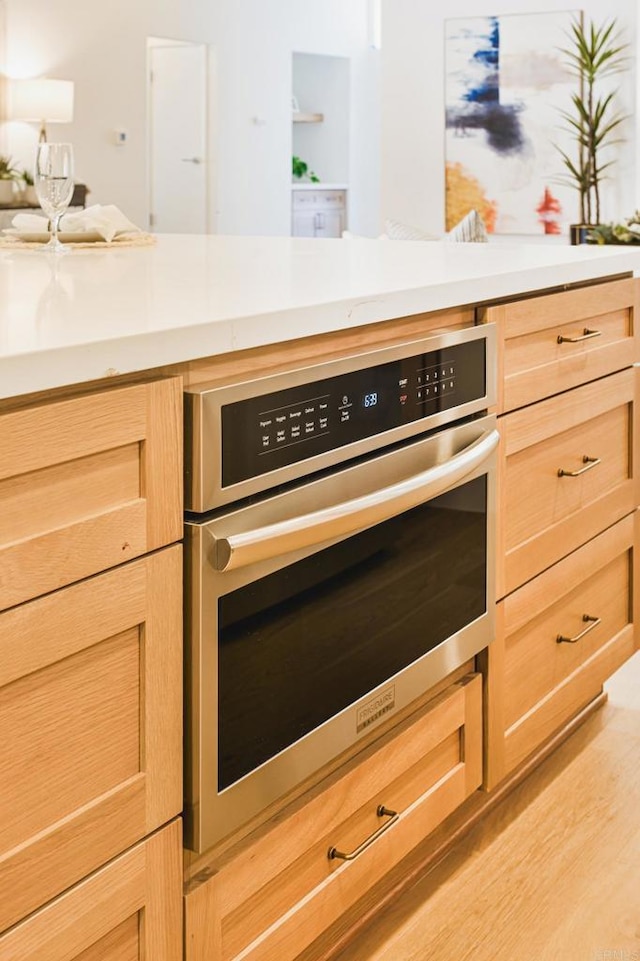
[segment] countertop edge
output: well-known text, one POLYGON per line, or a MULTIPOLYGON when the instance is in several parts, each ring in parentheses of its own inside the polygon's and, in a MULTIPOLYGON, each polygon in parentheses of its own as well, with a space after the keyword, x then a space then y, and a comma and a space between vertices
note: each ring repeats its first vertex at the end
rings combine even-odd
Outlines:
POLYGON ((470 276, 456 283, 449 279, 416 286, 404 286, 381 293, 366 294, 307 304, 301 302, 250 314, 203 322, 201 314, 193 324, 159 328, 128 334, 116 334, 50 348, 0 353, 0 398, 4 399, 74 385, 89 384, 107 377, 134 374, 160 367, 184 363, 205 357, 280 343, 302 337, 334 332, 421 313, 480 304, 540 291, 632 274, 640 264, 637 251, 621 251, 617 248, 615 256, 610 249, 599 256, 567 262, 518 267, 481 276, 470 276))

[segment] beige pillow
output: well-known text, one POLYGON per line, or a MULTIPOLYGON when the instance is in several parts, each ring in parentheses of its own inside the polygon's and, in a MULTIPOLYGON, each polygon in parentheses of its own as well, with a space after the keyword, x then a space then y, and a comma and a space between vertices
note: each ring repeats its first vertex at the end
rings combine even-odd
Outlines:
POLYGON ((396 240, 430 241, 439 240, 437 236, 429 234, 418 228, 392 219, 387 219, 385 222, 385 232, 389 239, 396 240))
POLYGON ((349 240, 370 240, 375 239, 380 240, 384 240, 388 239, 387 235, 383 233, 376 238, 374 238, 354 233, 348 230, 343 230, 341 234, 342 239, 349 240))
POLYGON ((451 242, 475 242, 484 243, 488 242, 488 236, 484 222, 478 213, 472 209, 466 216, 445 235, 445 240, 451 242))

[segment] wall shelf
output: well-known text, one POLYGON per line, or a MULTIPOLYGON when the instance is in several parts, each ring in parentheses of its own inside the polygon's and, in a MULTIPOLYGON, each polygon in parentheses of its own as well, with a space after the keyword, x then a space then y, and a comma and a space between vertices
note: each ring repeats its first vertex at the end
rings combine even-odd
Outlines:
POLYGON ((321 113, 314 113, 298 111, 292 113, 292 119, 294 123, 318 123, 323 122, 325 116, 321 113))

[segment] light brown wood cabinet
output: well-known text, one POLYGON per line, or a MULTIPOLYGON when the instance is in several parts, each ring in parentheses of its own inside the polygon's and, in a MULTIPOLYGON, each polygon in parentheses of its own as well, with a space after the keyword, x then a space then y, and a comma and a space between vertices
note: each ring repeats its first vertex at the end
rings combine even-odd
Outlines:
POLYGON ((180 824, 123 854, 181 813, 182 801, 182 548, 182 392, 181 378, 174 378, 89 392, 51 402, 5 406, 0 417, 0 838, 0 933, 0 959, 104 959, 146 956, 178 961, 181 933, 180 824), (163 934, 165 906, 171 933, 163 934))
POLYGON ((498 324, 500 340, 498 380, 499 414, 523 407, 627 367, 633 362, 637 346, 635 281, 631 278, 624 279, 531 297, 488 308, 483 312, 484 320, 498 324))
POLYGON ((193 879, 185 897, 185 926, 186 961, 229 961, 238 957, 250 961, 290 961, 394 867, 482 783, 482 694, 479 674, 466 676, 337 772, 318 788, 225 854, 213 859, 193 879), (328 857, 331 848, 350 855, 350 859, 328 857))
MULTIPOLYGON (((639 586, 638 535, 637 298, 635 281, 623 278, 480 309, 477 320, 495 321, 498 328, 500 437, 497 636, 482 660, 484 679, 468 665, 350 758, 245 835, 228 840, 183 868, 181 849, 182 753, 181 735, 182 429, 180 377, 83 392, 49 402, 19 403, 0 412, 0 849, 0 961, 279 961, 292 961, 366 899, 376 899, 390 875, 397 877, 436 828, 449 833, 453 819, 491 803, 492 789, 539 751, 596 697, 606 679, 635 649, 639 586)), ((387 324, 383 340, 415 332, 443 319, 437 314, 387 324)), ((278 351, 233 355, 229 367, 283 362, 278 351)), ((338 351, 355 338, 382 336, 372 327, 324 347, 338 351)), ((471 322, 469 309, 456 322, 471 322)))
POLYGON ((637 358, 638 316, 637 281, 623 279, 486 308, 482 319, 498 323, 500 347, 499 427, 502 447, 499 482, 497 585, 499 598, 497 638, 486 653, 488 749, 485 786, 491 789, 598 696, 607 677, 634 652, 638 593, 637 572, 638 439, 637 420, 638 372, 633 365, 637 358))
POLYGON ((636 548, 638 541, 638 519, 635 511, 601 533, 501 601, 498 606, 498 636, 495 647, 500 650, 500 679, 504 686, 503 739, 498 740, 493 774, 496 780, 515 767, 569 718, 599 693, 604 682, 635 650, 634 625, 637 617, 638 575, 636 548))
POLYGON ((633 511, 637 503, 633 427, 636 416, 637 371, 631 367, 499 418, 499 427, 503 449, 498 538, 501 548, 497 579, 499 596, 504 596, 611 524, 633 511))
POLYGON ((0 618, 0 848, 0 931, 177 814, 182 806, 181 755, 181 652, 180 648, 182 547, 175 546, 1 613, 0 618))
POLYGON ((17 409, 0 416, 0 610, 64 586, 182 538, 182 447, 181 382, 178 377, 160 381, 103 391, 17 409))
POLYGON ((290 805, 239 842, 204 856, 189 875, 185 899, 186 961, 291 961, 300 955, 326 950, 332 931, 341 932, 357 912, 380 894, 383 884, 414 856, 426 859, 433 830, 451 815, 442 832, 454 831, 492 803, 492 790, 536 755, 601 691, 604 681, 634 651, 639 565, 636 560, 638 484, 636 337, 636 283, 630 278, 534 296, 478 310, 478 319, 497 323, 499 346, 498 407, 502 454, 499 471, 498 588, 497 637, 480 661, 485 673, 483 692, 476 674, 446 691, 290 805), (352 860, 328 859, 330 848, 356 855, 352 860), (379 806, 400 816, 387 828, 379 806), (484 771, 479 766, 483 723, 485 736, 484 771), (485 795, 475 791, 484 773, 485 795))
POLYGON ((182 888, 181 837, 181 822, 177 819, 157 833, 130 849, 0 936, 0 961, 139 961, 143 958, 155 961, 182 961, 182 943, 181 892, 182 888))

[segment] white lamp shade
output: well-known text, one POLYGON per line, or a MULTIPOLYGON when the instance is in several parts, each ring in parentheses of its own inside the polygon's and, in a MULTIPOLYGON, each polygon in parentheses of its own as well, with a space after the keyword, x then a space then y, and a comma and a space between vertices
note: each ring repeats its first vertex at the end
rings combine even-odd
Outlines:
POLYGON ((74 81, 44 79, 13 80, 11 84, 11 93, 10 116, 12 120, 68 123, 73 120, 74 81))

